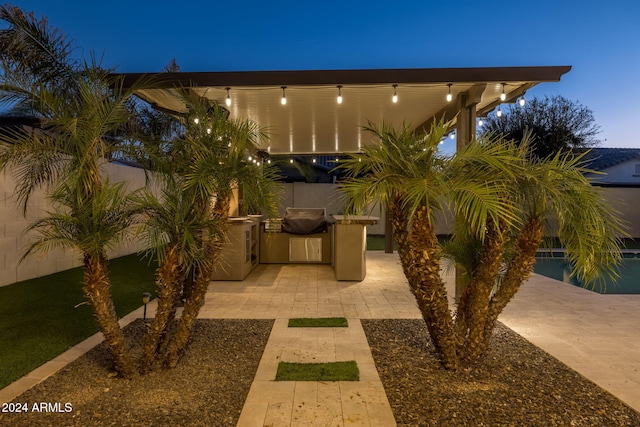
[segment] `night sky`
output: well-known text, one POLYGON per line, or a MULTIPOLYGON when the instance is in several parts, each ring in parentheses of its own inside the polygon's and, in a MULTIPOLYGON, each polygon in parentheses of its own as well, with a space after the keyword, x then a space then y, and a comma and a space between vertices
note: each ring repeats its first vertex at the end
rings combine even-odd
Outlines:
POLYGON ((300 1, 193 1, 177 2, 122 0, 103 1, 25 0, 14 4, 47 19, 74 40, 79 56, 93 52, 103 57, 102 64, 123 72, 158 72, 174 57, 183 71, 225 71, 260 70, 398 68, 570 65, 574 68, 558 83, 543 83, 528 92, 527 96, 561 95, 589 107, 602 131, 599 137, 606 147, 640 147, 640 3, 633 1, 496 1, 337 1, 310 2, 300 1))

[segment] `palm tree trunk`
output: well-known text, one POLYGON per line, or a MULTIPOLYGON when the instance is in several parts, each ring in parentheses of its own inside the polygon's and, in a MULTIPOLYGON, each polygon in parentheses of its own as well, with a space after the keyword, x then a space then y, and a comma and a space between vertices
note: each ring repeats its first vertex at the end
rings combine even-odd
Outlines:
POLYGON ((123 378, 132 378, 135 372, 134 365, 126 347, 124 336, 118 322, 118 318, 111 298, 110 283, 107 275, 106 260, 103 256, 95 257, 85 253, 83 270, 84 280, 83 290, 92 308, 100 330, 104 336, 104 342, 112 354, 115 369, 123 378))
POLYGON ((398 252, 404 274, 407 279, 412 275, 410 271, 412 263, 411 256, 409 249, 409 235, 408 222, 409 224, 408 210, 404 205, 403 207, 401 198, 397 197, 389 204, 388 213, 391 217, 394 237, 398 245, 398 252))
POLYGON ((488 309, 488 313, 484 331, 483 346, 486 352, 496 322, 499 315, 509 302, 513 298, 520 288, 523 282, 532 275, 536 252, 542 241, 543 229, 543 223, 537 218, 529 218, 518 235, 514 247, 514 254, 508 262, 506 271, 498 289, 491 299, 488 309))
POLYGON ((203 263, 200 268, 195 270, 195 278, 192 291, 185 303, 184 308, 172 340, 168 348, 164 364, 168 368, 174 368, 183 354, 188 343, 194 325, 200 310, 204 303, 207 290, 212 277, 215 264, 220 254, 222 243, 222 239, 228 223, 228 215, 230 204, 230 199, 219 195, 213 210, 213 217, 221 219, 220 226, 220 232, 209 240, 203 241, 203 249, 207 254, 207 262, 203 263))
POLYGON ((493 221, 489 220, 487 224, 487 230, 483 246, 478 264, 458 304, 458 315, 456 319, 456 327, 457 333, 462 335, 458 337, 458 343, 463 342, 460 354, 461 359, 466 363, 472 363, 484 354, 484 332, 489 313, 488 306, 491 294, 495 286, 502 262, 504 249, 506 241, 504 235, 505 227, 498 228, 493 221))
POLYGON ((176 310, 176 301, 179 295, 181 288, 181 272, 179 261, 178 248, 174 244, 167 252, 163 261, 157 272, 158 304, 155 316, 147 332, 143 346, 143 350, 139 361, 141 373, 146 373, 152 370, 155 362, 159 356, 158 352, 162 339, 167 336, 167 331, 169 324, 174 318, 176 310))
POLYGON ((213 272, 213 261, 198 271, 193 286, 190 296, 185 302, 183 311, 168 349, 164 363, 165 367, 171 369, 175 367, 183 354, 187 345, 200 310, 204 303, 207 290, 210 283, 213 272))
POLYGON ((411 270, 412 276, 409 280, 410 286, 427 326, 433 343, 442 358, 441 362, 446 369, 457 370, 459 366, 452 316, 449 307, 445 285, 440 275, 440 269, 437 236, 429 219, 428 207, 422 206, 415 211, 411 228, 411 255, 413 262, 411 270))

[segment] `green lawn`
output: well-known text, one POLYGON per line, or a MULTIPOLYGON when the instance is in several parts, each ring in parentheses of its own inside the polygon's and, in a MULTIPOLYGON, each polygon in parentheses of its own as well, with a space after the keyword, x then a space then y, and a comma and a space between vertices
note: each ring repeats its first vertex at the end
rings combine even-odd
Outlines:
MULTIPOLYGON (((85 301, 81 287, 82 273, 80 267, 62 272, 9 285, 0 288, 0 389, 95 333, 98 329, 89 306, 81 303, 85 301)), ((130 255, 109 261, 112 284, 112 293, 118 316, 122 317, 142 305, 142 292, 153 292, 155 288, 154 279, 155 267, 136 255, 130 255)))
POLYGON ((356 361, 343 361, 341 362, 311 363, 303 363, 279 362, 275 380, 278 381, 359 381, 359 370, 356 361))
POLYGON ((348 327, 348 320, 343 317, 333 317, 331 318, 291 318, 288 323, 288 327, 348 327))

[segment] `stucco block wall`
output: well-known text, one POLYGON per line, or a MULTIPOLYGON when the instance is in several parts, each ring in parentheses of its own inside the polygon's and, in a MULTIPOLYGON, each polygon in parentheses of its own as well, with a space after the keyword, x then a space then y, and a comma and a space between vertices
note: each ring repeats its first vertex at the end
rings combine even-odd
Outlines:
POLYGON ((640 205, 638 201, 640 200, 640 188, 630 187, 601 187, 604 196, 609 203, 619 212, 629 228, 628 233, 634 238, 640 238, 640 205))
MULTIPOLYGON (((26 234, 25 230, 31 222, 41 217, 44 212, 51 209, 51 205, 43 191, 37 191, 31 197, 25 218, 22 213, 21 209, 14 194, 16 183, 11 171, 2 171, 0 175, 0 286, 73 268, 81 265, 81 254, 70 250, 54 249, 45 255, 35 254, 28 257, 20 263, 21 257, 33 238, 33 234, 26 234)), ((145 180, 144 173, 141 169, 115 164, 105 164, 105 172, 111 181, 116 182, 126 181, 128 188, 132 190, 144 186, 145 180)), ((108 253, 109 257, 117 257, 129 254, 144 249, 142 241, 132 241, 121 245, 108 253)))

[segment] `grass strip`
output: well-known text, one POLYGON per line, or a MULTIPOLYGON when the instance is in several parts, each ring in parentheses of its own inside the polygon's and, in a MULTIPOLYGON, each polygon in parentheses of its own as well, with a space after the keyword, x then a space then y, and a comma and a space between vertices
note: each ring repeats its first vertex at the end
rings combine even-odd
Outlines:
MULTIPOLYGON (((2 388, 97 332, 98 328, 89 305, 83 303, 86 299, 82 290, 82 272, 79 267, 69 270, 0 287, 0 388, 2 388)), ((155 292, 155 263, 149 266, 147 261, 134 254, 109 261, 109 270, 112 283, 112 295, 118 317, 122 317, 142 305, 142 292, 155 292)))
POLYGON ((343 361, 341 362, 313 363, 302 363, 280 362, 278 368, 276 375, 276 381, 359 381, 359 370, 356 361, 343 361))
POLYGON ((342 317, 333 317, 329 318, 295 318, 289 319, 288 327, 348 327, 348 322, 346 318, 342 317))

